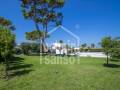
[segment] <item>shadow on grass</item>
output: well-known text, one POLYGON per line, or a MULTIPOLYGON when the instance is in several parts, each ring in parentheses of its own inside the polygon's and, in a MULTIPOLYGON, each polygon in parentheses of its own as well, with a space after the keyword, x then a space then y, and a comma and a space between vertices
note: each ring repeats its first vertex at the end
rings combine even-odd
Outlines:
POLYGON ((16 70, 24 68, 25 69, 26 68, 30 68, 34 65, 30 64, 18 64, 20 65, 15 65, 9 68, 9 70, 16 70))
POLYGON ((22 71, 17 71, 11 74, 10 73, 10 77, 21 76, 29 73, 34 70, 20 70, 22 71))
POLYGON ((120 62, 120 59, 111 59, 111 61, 116 62, 120 62))
POLYGON ((21 76, 29 73, 34 70, 30 69, 32 68, 33 64, 27 64, 25 63, 23 58, 18 57, 14 57, 10 60, 9 65, 10 63, 9 69, 9 73, 10 71, 9 75, 10 77, 21 76))
POLYGON ((105 67, 114 68, 119 68, 120 66, 120 65, 114 64, 104 64, 105 67))
POLYGON ((12 57, 9 61, 10 64, 13 65, 22 64, 24 61, 24 59, 19 57, 12 57))

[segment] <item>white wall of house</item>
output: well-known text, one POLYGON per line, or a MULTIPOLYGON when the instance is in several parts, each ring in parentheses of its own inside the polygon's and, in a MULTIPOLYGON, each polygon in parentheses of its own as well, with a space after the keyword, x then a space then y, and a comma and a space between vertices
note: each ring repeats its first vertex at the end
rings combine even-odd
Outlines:
POLYGON ((63 54, 67 55, 67 49, 65 48, 65 44, 59 43, 54 43, 53 42, 52 49, 56 51, 54 52, 58 55, 59 53, 59 55, 63 55, 63 54))

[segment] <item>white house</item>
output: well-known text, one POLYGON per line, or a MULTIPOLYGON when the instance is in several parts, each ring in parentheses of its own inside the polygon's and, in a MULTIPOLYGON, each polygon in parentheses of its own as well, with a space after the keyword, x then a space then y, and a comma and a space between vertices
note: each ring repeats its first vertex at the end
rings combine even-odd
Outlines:
POLYGON ((65 46, 67 45, 63 43, 56 42, 55 44, 54 42, 51 49, 54 50, 56 55, 65 55, 63 54, 67 55, 67 51, 68 52, 65 46))

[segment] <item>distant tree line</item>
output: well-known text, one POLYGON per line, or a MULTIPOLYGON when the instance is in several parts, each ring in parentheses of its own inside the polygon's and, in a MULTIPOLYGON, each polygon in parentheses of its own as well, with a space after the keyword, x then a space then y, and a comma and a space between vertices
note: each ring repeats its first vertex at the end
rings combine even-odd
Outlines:
POLYGON ((20 43, 22 44, 18 47, 20 48, 16 48, 16 54, 20 54, 29 55, 33 55, 31 54, 35 55, 39 55, 40 53, 40 44, 38 43, 29 43, 23 42, 25 43, 20 43), (18 51, 18 52, 17 53, 17 51, 18 51))
POLYGON ((80 50, 78 51, 83 52, 103 52, 103 50, 100 46, 99 48, 93 43, 92 42, 89 46, 87 43, 84 43, 80 45, 80 50))

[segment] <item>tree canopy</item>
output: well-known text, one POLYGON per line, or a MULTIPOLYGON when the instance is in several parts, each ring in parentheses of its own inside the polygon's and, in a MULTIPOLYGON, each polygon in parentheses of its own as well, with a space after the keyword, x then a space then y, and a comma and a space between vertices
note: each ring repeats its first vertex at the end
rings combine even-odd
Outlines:
POLYGON ((107 65, 108 63, 108 56, 112 59, 120 59, 120 39, 116 38, 114 39, 110 37, 104 37, 101 42, 101 45, 104 50, 104 51, 107 56, 107 65))
POLYGON ((44 32, 46 31, 41 31, 35 30, 31 32, 26 32, 26 39, 29 40, 35 41, 41 39, 49 37, 50 36, 46 33, 44 32))
POLYGON ((13 30, 15 30, 15 27, 13 26, 11 21, 6 19, 2 17, 0 17, 0 63, 1 61, 4 62, 5 66, 5 78, 8 79, 8 72, 9 62, 8 64, 9 59, 13 56, 13 51, 15 43, 15 33, 14 35, 13 30))
POLYGON ((33 20, 35 22, 36 28, 37 30, 41 30, 39 29, 39 25, 42 25, 44 29, 46 29, 47 32, 47 27, 49 23, 56 23, 56 25, 57 25, 61 24, 63 16, 62 13, 57 11, 57 9, 59 9, 63 7, 65 2, 64 0, 21 0, 22 3, 21 4, 23 15, 25 18, 26 19, 33 20))
POLYGON ((3 18, 5 17, 0 17, 0 56, 4 57, 8 55, 12 54, 12 50, 14 46, 15 42, 15 33, 14 35, 13 30, 15 30, 15 28, 11 21, 7 19, 3 18))
POLYGON ((15 27, 10 20, 6 19, 5 18, 0 16, 0 26, 1 26, 8 29, 13 30, 15 30, 15 27))
POLYGON ((43 50, 42 50, 44 46, 44 48, 46 47, 45 42, 45 40, 48 36, 48 27, 52 25, 53 26, 57 26, 62 24, 63 16, 64 15, 60 12, 59 8, 60 9, 64 6, 65 0, 21 0, 21 5, 22 11, 24 18, 28 20, 32 20, 35 24, 36 30, 35 30, 31 32, 27 32, 26 34, 26 38, 29 40, 35 41, 36 40, 38 41, 39 39, 39 43, 40 41, 43 47, 42 48, 41 46, 41 51, 45 51, 43 50))
POLYGON ((12 33, 11 32, 9 29, 7 29, 0 27, 0 55, 3 57, 5 57, 11 54, 12 54, 13 49, 15 42, 15 35, 12 33))

